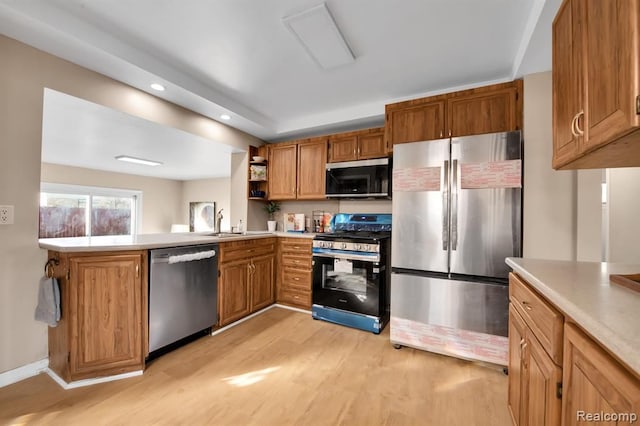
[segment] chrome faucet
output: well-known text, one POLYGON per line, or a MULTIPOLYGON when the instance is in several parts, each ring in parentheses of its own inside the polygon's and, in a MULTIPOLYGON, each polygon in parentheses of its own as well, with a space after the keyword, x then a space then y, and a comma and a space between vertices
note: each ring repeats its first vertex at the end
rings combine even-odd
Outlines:
POLYGON ((223 218, 223 217, 222 213, 223 209, 221 209, 217 212, 216 216, 215 231, 216 232, 220 233, 221 231, 221 222, 223 218))

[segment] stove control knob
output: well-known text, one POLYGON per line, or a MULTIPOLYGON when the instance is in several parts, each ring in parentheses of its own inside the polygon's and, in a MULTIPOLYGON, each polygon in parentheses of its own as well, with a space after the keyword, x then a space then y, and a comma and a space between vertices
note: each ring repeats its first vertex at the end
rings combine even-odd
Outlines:
POLYGON ((324 242, 324 247, 327 248, 332 248, 333 245, 332 242, 324 242))
POLYGON ((369 252, 370 250, 370 248, 368 244, 364 244, 360 246, 360 248, 362 251, 369 252))
POLYGON ((346 249, 347 247, 347 243, 342 243, 341 246, 342 249, 346 249))

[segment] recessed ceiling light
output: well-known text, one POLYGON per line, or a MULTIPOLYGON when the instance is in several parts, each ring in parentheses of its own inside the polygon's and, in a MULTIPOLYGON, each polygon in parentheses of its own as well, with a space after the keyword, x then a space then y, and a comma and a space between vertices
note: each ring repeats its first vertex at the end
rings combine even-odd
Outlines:
POLYGON ((116 160, 139 164, 151 166, 158 166, 164 164, 161 162, 155 161, 138 158, 124 155, 120 155, 115 157, 116 160))
POLYGON ((231 116, 227 114, 222 114, 220 117, 221 119, 226 120, 230 120, 231 118, 231 116))
POLYGON ((162 84, 156 83, 154 83, 150 85, 151 88, 158 91, 164 91, 165 89, 165 88, 162 84))

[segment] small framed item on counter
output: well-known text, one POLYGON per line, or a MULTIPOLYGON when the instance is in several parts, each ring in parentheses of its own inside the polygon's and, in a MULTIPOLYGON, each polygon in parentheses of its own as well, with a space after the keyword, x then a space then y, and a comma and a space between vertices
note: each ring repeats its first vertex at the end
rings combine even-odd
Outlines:
POLYGON ((284 214, 285 224, 285 228, 284 226, 286 232, 305 232, 305 214, 289 213, 284 214))

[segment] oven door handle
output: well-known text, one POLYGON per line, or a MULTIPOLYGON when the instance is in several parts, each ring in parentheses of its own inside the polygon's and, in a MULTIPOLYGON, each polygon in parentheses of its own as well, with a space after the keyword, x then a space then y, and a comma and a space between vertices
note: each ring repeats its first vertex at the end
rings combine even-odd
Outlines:
POLYGON ((379 255, 373 256, 365 256, 367 255, 360 256, 351 254, 337 253, 313 253, 313 257, 332 258, 342 259, 346 260, 350 260, 363 261, 373 263, 379 263, 380 259, 379 255))

